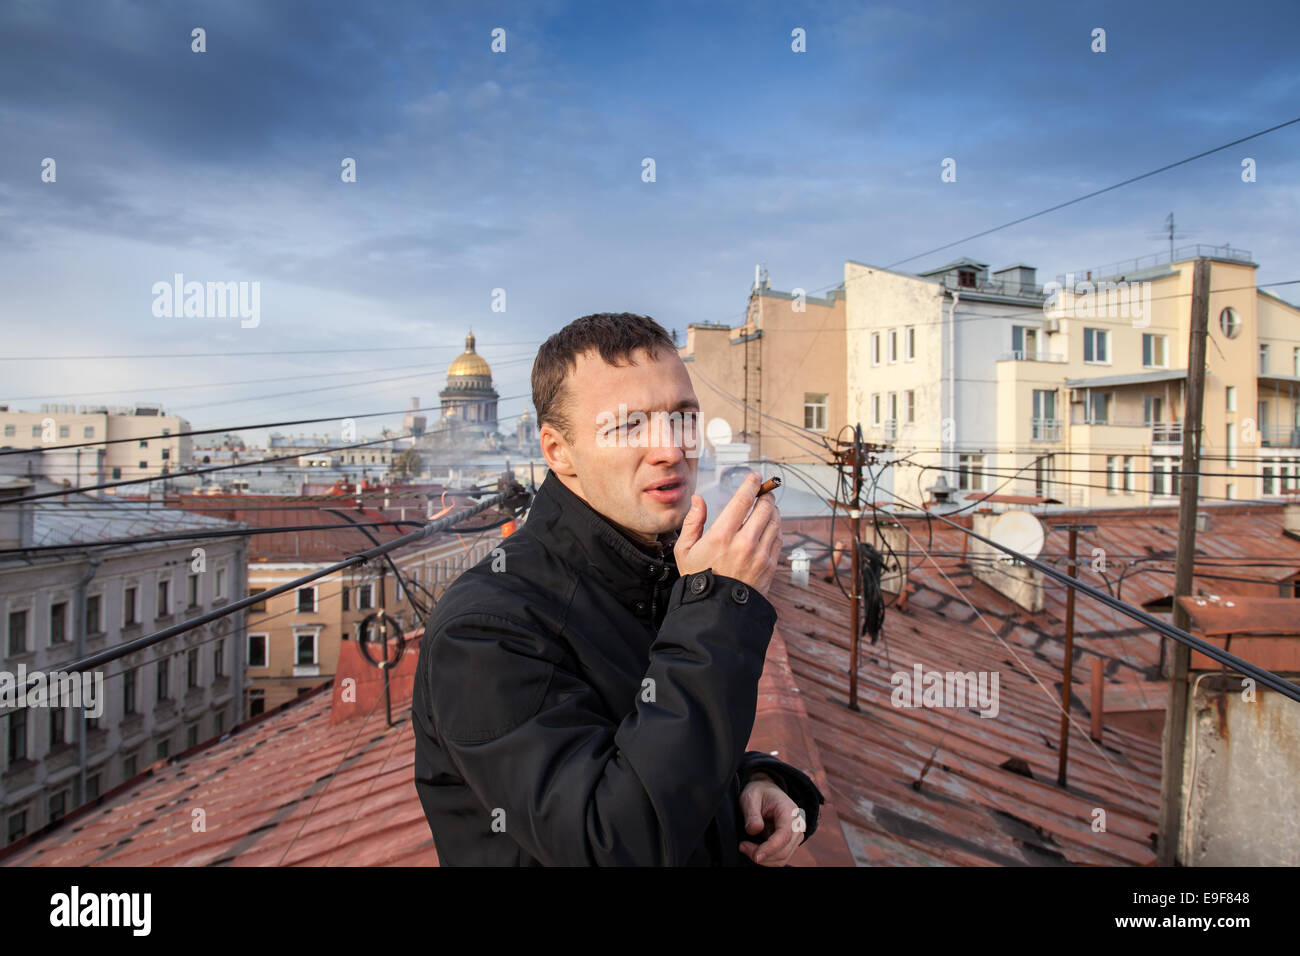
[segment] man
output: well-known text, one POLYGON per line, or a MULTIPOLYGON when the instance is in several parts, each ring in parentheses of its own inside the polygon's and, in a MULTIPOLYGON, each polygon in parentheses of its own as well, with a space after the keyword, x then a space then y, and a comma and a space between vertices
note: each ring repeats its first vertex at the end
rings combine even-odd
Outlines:
POLYGON ((755 717, 758 682, 777 614, 764 595, 781 554, 780 517, 770 495, 756 499, 760 480, 752 474, 707 530, 704 498, 696 494, 699 406, 683 363, 663 328, 648 317, 601 313, 576 320, 542 344, 531 373, 540 444, 549 468, 522 529, 448 588, 426 624, 413 692, 416 786, 443 865, 783 865, 816 827, 822 796, 807 775, 764 753, 744 751, 755 717), (639 428, 637 411, 652 419, 652 428, 639 428))

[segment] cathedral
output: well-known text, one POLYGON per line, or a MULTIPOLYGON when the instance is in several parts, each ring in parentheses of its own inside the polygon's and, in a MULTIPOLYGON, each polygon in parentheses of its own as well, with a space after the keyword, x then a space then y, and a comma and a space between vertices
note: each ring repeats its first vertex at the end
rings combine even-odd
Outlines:
POLYGON ((503 436, 498 429, 498 393, 493 385, 491 368, 486 360, 476 351, 474 334, 470 331, 465 338, 465 351, 455 358, 449 366, 445 387, 439 392, 440 406, 439 421, 419 439, 419 447, 430 450, 454 448, 461 451, 493 451, 514 448, 527 448, 535 439, 532 415, 526 411, 519 415, 509 437, 503 436))

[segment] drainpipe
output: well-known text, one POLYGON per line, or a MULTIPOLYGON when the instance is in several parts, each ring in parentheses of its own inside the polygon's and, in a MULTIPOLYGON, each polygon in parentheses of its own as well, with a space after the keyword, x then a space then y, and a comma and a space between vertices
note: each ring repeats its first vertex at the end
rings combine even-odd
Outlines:
MULTIPOLYGON (((949 374, 949 407, 954 446, 956 442, 957 434, 955 391, 956 338, 955 315, 961 292, 954 288, 952 309, 950 315, 949 374)), ((953 469, 952 474, 957 475, 958 460, 955 448, 950 453, 948 467, 953 469)))
MULTIPOLYGON (((77 617, 76 628, 77 639, 76 660, 85 656, 86 628, 86 590, 89 583, 95 576, 100 562, 99 558, 91 556, 88 560, 88 569, 85 576, 78 582, 75 605, 77 617)), ((78 806, 86 802, 87 754, 87 732, 86 713, 83 705, 81 710, 78 739, 79 764, 78 790, 73 805, 78 806)))

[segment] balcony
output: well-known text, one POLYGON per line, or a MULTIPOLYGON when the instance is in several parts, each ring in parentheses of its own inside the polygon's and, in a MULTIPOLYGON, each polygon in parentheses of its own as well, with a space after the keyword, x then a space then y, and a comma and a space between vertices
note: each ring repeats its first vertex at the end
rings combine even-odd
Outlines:
POLYGON ((1262 426, 1259 428, 1261 444, 1266 447, 1275 447, 1296 448, 1300 447, 1300 426, 1262 426))
POLYGON ((885 440, 892 441, 897 439, 898 429, 898 419, 885 419, 882 426, 885 440))
POLYGON ((1181 445, 1183 440, 1183 428, 1181 422, 1163 423, 1150 423, 1152 433, 1151 440, 1152 444, 1176 444, 1181 445))
POLYGON ((1044 419, 1034 418, 1032 422, 1032 428, 1031 437, 1033 441, 1056 442, 1061 441, 1062 423, 1059 419, 1044 419))
POLYGON ((1014 350, 1000 354, 999 361, 1019 361, 1053 363, 1064 363, 1068 360, 1063 353, 1057 353, 1021 350, 1014 350))

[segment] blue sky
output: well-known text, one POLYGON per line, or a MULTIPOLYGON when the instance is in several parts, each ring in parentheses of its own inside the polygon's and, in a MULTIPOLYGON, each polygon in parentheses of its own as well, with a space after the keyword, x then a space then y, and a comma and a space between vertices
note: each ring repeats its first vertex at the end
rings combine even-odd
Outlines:
MULTIPOLYGON (((160 401, 199 428, 400 408, 412 394, 431 405, 471 325, 503 396, 525 396, 535 346, 571 319, 592 311, 640 311, 681 332, 690 321, 741 321, 755 263, 765 262, 775 288, 821 290, 839 283, 845 258, 885 265, 1300 115, 1296 4, 657 3, 28 3, 0 6, 0 376, 0 402, 34 410, 42 401, 103 402, 160 401), (152 286, 180 272, 191 280, 260 282, 260 325, 241 329, 238 320, 154 317, 152 286), (400 351, 294 355, 298 349, 390 348, 400 351), (939 181, 942 158, 957 159, 957 183, 939 181), (207 30, 207 53, 190 52, 192 27, 207 30), (357 159, 357 183, 340 182, 342 158, 357 159), (40 182, 42 158, 57 160, 57 183, 40 182), (793 28, 807 30, 807 53, 790 52, 793 28), (1093 28, 1106 29, 1106 53, 1090 52, 1093 28), (506 29, 507 52, 489 50, 494 27, 506 29), (657 182, 641 182, 642 158, 655 158, 657 182), (195 353, 189 358, 57 358, 195 353), (506 289, 507 312, 490 310, 494 288, 506 289)), ((1230 244, 1253 252, 1261 284, 1300 278, 1300 124, 1084 203, 907 264, 918 271, 966 254, 995 267, 1022 261, 1039 267, 1039 278, 1168 248, 1157 235, 1171 210, 1187 243, 1230 244), (1240 161, 1255 158, 1258 181, 1242 183, 1240 161)), ((519 397, 501 403, 504 417, 530 407, 519 397)))

